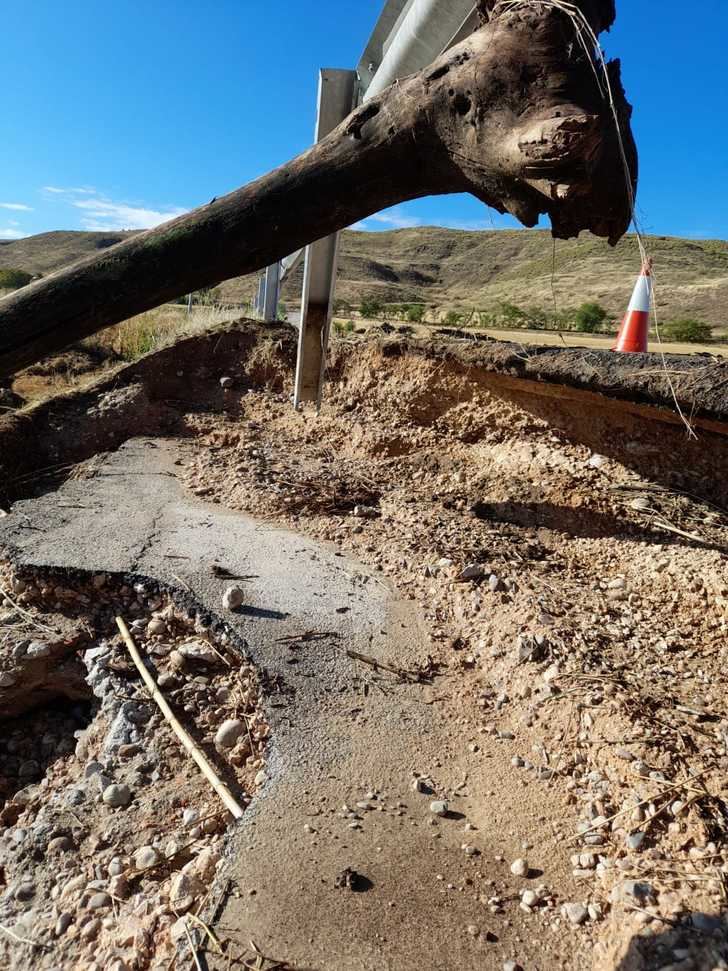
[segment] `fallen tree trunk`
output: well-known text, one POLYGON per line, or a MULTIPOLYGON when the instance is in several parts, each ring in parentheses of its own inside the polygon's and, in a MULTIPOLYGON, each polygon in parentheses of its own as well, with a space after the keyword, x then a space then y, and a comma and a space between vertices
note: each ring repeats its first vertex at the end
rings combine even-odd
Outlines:
MULTIPOLYGON (((428 68, 395 84, 357 110, 326 138, 295 159, 237 191, 31 284, 0 302, 0 375, 7 375, 94 332, 186 293, 262 268, 301 247, 394 204, 427 195, 468 191, 500 212, 511 212, 526 226, 535 225, 541 212, 549 215, 555 237, 568 238, 586 229, 616 242, 630 225, 631 205, 614 117, 597 81, 595 65, 578 40, 572 19, 549 3, 481 0, 484 25, 428 68)), ((636 152, 629 128, 630 109, 622 88, 617 61, 608 68, 633 186, 636 182, 636 152)), ((582 10, 596 34, 614 20, 614 0, 579 0, 571 5, 582 10)))

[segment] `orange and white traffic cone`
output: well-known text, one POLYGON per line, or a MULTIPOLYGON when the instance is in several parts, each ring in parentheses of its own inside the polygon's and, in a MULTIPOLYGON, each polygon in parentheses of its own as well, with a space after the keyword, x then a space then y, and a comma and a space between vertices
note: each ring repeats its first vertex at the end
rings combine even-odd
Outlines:
POLYGON ((618 352, 633 353, 647 352, 650 310, 652 295, 652 260, 648 259, 643 263, 642 270, 637 282, 626 314, 621 324, 613 350, 618 352))

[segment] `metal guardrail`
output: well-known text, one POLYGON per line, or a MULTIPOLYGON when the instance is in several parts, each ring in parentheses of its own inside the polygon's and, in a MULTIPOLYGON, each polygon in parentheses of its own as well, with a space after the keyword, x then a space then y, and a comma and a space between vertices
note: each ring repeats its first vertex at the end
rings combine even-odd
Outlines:
MULTIPOLYGON (((472 32, 478 26, 474 0, 387 0, 355 71, 324 69, 320 71, 316 139, 322 138, 346 118, 354 106, 374 96, 396 80, 426 67, 440 54, 472 32)), ((306 401, 321 402, 338 248, 338 233, 287 257, 274 269, 269 267, 262 278, 255 304, 259 316, 268 321, 276 320, 281 282, 305 259, 294 403, 296 407, 306 401)))

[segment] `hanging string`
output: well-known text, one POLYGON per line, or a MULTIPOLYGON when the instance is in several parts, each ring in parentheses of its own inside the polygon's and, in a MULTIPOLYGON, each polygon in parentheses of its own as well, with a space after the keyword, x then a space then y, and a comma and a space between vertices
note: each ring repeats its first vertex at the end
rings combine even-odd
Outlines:
MULTIPOLYGON (((642 268, 652 267, 653 261, 648 252, 646 241, 636 215, 636 202, 631 173, 607 65, 597 36, 582 10, 567 0, 499 0, 492 9, 492 16, 511 10, 531 8, 542 8, 558 10, 570 19, 579 42, 587 57, 597 80, 597 85, 601 95, 608 103, 614 121, 625 181, 630 213, 630 221, 634 228, 640 254, 642 268), (600 77, 600 70, 604 83, 600 77)), ((657 296, 657 282, 651 270, 653 284, 652 289, 652 312, 656 335, 664 373, 677 413, 684 424, 690 438, 697 440, 698 436, 681 408, 667 364, 660 329, 657 296)))

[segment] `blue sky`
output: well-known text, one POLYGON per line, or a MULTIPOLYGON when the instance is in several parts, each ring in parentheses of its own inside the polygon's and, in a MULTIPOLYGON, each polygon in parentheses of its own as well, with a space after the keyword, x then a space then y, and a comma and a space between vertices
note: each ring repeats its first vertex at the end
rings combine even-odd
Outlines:
MULTIPOLYGON (((313 131, 318 67, 354 67, 384 0, 214 0, 204 4, 196 0, 35 0, 28 4, 8 0, 3 9, 0 56, 5 82, 0 127, 0 238, 14 238, 54 229, 113 229, 150 226, 231 190, 294 156, 310 143, 313 131)), ((681 0, 618 0, 619 24, 603 41, 608 54, 621 57, 641 156, 641 180, 637 209, 644 229, 653 233, 728 238, 728 134, 725 87, 728 4, 723 0, 701 0, 687 12, 681 0)), ((366 220, 370 230, 431 223, 469 229, 517 225, 467 197, 451 196, 416 201, 366 220)))

